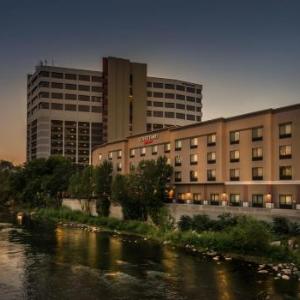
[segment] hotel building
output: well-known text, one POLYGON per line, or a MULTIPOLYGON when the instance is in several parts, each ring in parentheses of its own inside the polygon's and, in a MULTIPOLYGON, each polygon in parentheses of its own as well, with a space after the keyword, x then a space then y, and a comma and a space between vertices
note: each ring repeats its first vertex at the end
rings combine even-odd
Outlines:
POLYGON ((69 158, 75 163, 84 165, 90 163, 92 149, 97 145, 154 130, 175 126, 184 126, 200 122, 202 118, 202 85, 179 80, 151 77, 147 76, 147 64, 134 63, 122 58, 105 57, 103 61, 103 71, 94 71, 43 65, 37 66, 34 73, 27 76, 27 160, 38 158, 46 158, 52 155, 62 155, 69 158))
POLYGON ((170 183, 169 198, 180 202, 197 203, 213 205, 249 206, 258 207, 299 208, 300 202, 300 104, 276 109, 271 109, 228 118, 221 118, 185 126, 166 128, 148 133, 134 135, 118 141, 109 142, 94 149, 92 156, 92 164, 97 165, 106 159, 111 160, 115 173, 126 174, 142 160, 155 159, 161 156, 166 156, 168 161, 175 169, 170 183))

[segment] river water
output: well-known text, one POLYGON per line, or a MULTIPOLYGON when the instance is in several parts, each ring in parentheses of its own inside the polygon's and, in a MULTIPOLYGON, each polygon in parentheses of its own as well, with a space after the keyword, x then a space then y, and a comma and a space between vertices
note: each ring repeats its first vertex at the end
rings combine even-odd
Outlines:
POLYGON ((178 300, 187 299, 218 299, 222 300, 241 299, 300 299, 300 286, 297 280, 274 280, 272 276, 257 273, 257 266, 239 261, 223 261, 217 262, 203 256, 188 254, 182 251, 170 249, 153 242, 131 237, 117 236, 106 233, 92 233, 80 230, 33 224, 22 225, 16 223, 14 219, 0 214, 0 223, 8 223, 0 225, 0 300, 21 299, 94 299, 109 300, 174 299, 178 300))

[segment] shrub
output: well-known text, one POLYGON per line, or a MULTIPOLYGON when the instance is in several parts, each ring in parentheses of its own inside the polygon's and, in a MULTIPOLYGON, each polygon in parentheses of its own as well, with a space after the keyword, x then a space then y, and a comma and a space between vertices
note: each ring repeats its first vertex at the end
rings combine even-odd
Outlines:
POLYGON ((178 226, 181 231, 185 231, 193 229, 192 228, 192 219, 191 217, 186 215, 182 215, 178 223, 178 226))
POLYGON ((195 215, 192 220, 192 229, 197 231, 198 232, 206 231, 211 229, 212 225, 212 222, 207 215, 195 215))
POLYGON ((272 236, 270 232, 266 226, 261 222, 254 219, 247 217, 243 217, 245 218, 240 218, 237 225, 230 228, 226 234, 228 239, 230 243, 230 247, 234 250, 244 253, 254 253, 257 255, 262 254, 270 249, 270 243, 272 236))
POLYGON ((282 217, 277 217, 273 218, 273 229, 274 233, 281 235, 288 234, 289 234, 290 230, 290 226, 289 222, 286 218, 282 217))
POLYGON ((229 227, 234 226, 236 225, 238 221, 238 217, 236 216, 231 216, 233 215, 229 213, 225 213, 218 216, 218 220, 214 221, 213 224, 213 229, 216 230, 223 230, 229 227))

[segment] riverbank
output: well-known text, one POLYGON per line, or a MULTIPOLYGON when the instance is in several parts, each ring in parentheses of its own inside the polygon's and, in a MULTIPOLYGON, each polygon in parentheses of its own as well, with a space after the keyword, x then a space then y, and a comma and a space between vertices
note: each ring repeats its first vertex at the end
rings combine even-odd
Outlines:
POLYGON ((271 240, 267 230, 264 230, 261 223, 247 218, 245 222, 224 231, 206 231, 199 233, 191 230, 187 231, 163 229, 148 223, 133 220, 123 221, 114 218, 94 217, 84 213, 63 208, 59 209, 48 209, 36 209, 32 215, 33 219, 41 221, 50 221, 62 226, 71 227, 93 232, 108 231, 117 234, 121 234, 134 235, 146 239, 151 239, 168 246, 183 248, 190 252, 195 254, 199 253, 210 256, 215 260, 228 260, 235 258, 260 264, 258 272, 263 273, 272 273, 278 277, 284 278, 292 276, 300 276, 298 269, 300 265, 300 255, 299 250, 291 250, 282 243, 275 243, 271 240))

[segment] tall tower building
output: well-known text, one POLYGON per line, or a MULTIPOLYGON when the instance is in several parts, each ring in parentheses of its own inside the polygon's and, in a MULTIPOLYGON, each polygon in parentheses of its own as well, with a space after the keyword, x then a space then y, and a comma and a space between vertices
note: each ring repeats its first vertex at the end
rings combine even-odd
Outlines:
POLYGON ((96 146, 111 141, 123 139, 129 136, 168 127, 189 125, 202 121, 202 85, 179 80, 147 76, 147 64, 131 62, 126 59, 110 57, 104 57, 103 62, 103 71, 85 70, 44 65, 37 66, 34 73, 27 76, 27 160, 38 158, 46 158, 52 155, 62 155, 70 159, 75 163, 85 165, 90 163, 92 149, 96 146))

